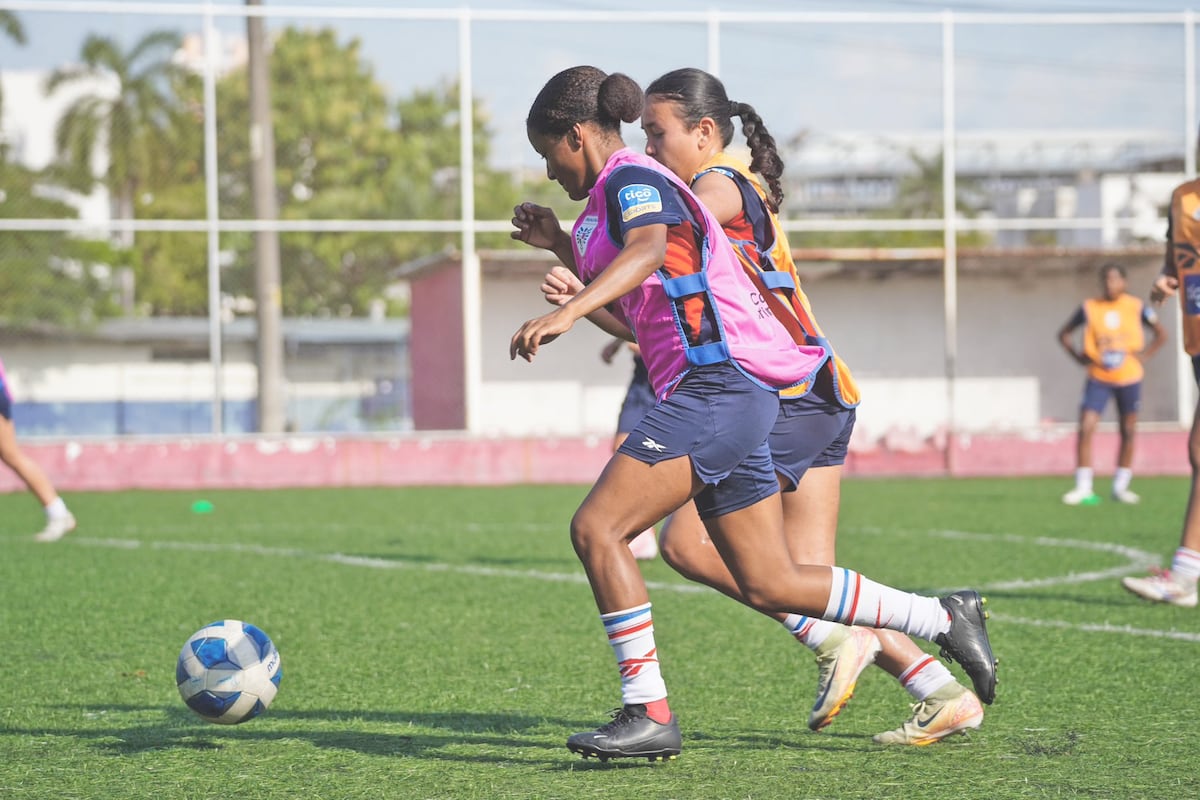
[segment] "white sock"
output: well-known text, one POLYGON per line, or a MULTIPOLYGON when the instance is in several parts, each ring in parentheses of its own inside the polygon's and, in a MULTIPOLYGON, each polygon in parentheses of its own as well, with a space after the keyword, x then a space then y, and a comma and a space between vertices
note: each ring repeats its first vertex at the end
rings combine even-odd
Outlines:
POLYGON ((1132 478, 1132 472, 1130 468, 1122 467, 1118 467, 1114 473, 1113 484, 1113 488, 1114 492, 1124 491, 1129 488, 1132 478))
POLYGON ((848 625, 862 625, 866 627, 888 628, 931 641, 939 634, 949 630, 950 622, 949 614, 937 598, 926 597, 906 592, 875 582, 851 570, 838 567, 831 567, 832 576, 830 597, 822 618, 848 625))
POLYGON ((56 496, 54 500, 45 507, 45 512, 48 519, 55 519, 67 516, 69 512, 64 502, 61 498, 56 496))
POLYGON ((644 704, 667 697, 666 685, 662 678, 653 633, 653 626, 650 602, 641 606, 600 616, 616 658, 621 678, 623 705, 644 704))
POLYGON ((1075 470, 1075 477, 1076 489, 1089 494, 1093 492, 1093 469, 1090 467, 1080 467, 1075 470))
POLYGON ((947 667, 931 655, 925 654, 907 667, 898 678, 902 686, 916 701, 924 701, 930 694, 947 685, 956 681, 947 667))
POLYGON ((1200 552, 1183 547, 1178 547, 1173 556, 1170 570, 1173 578, 1179 583, 1190 586, 1195 585, 1200 577, 1200 552))
POLYGON ((817 618, 796 614, 789 614, 783 622, 784 626, 798 642, 815 651, 834 631, 843 626, 817 618))

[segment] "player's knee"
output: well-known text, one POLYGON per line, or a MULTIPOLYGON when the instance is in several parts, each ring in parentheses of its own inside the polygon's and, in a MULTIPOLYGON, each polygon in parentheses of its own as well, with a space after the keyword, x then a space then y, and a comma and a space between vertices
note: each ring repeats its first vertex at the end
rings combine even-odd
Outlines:
POLYGON ((772 613, 788 610, 789 598, 779 582, 768 580, 761 581, 744 579, 739 580, 739 587, 747 604, 764 613, 772 613))
POLYGON ((663 560, 673 569, 687 576, 689 563, 688 550, 680 541, 678 536, 669 535, 669 524, 661 532, 658 539, 659 553, 663 560))
POLYGON ((602 515, 590 512, 587 508, 580 508, 571 520, 570 529, 571 540, 576 553, 582 557, 597 547, 610 543, 616 536, 611 528, 602 515))

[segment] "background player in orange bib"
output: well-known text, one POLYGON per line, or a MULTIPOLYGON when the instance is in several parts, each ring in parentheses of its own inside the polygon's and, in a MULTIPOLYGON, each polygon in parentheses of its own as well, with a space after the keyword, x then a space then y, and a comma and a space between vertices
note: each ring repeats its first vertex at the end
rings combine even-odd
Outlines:
POLYGON ((1100 268, 1102 294, 1083 303, 1058 332, 1060 343, 1074 360, 1088 368, 1079 417, 1075 487, 1061 498, 1066 505, 1091 505, 1100 502, 1093 490, 1092 440, 1098 422, 1110 398, 1115 399, 1120 428, 1120 447, 1111 492, 1114 501, 1136 504, 1141 498, 1129 489, 1137 419, 1144 370, 1142 362, 1152 356, 1165 342, 1165 332, 1154 310, 1126 291, 1126 274, 1121 266, 1109 263, 1100 268), (1074 331, 1083 327, 1081 348, 1074 343, 1074 331), (1153 331, 1153 339, 1146 346, 1143 327, 1153 331))

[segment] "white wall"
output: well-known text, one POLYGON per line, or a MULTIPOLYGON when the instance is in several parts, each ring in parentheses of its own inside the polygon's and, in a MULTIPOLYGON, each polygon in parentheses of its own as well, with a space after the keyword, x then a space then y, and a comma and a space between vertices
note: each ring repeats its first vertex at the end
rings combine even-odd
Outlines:
MULTIPOLYGON (((1074 424, 1085 375, 1060 348, 1056 332, 1083 300, 1098 293, 1100 260, 1071 270, 1030 261, 1001 273, 967 269, 959 276, 959 331, 954 423, 957 430, 971 432, 1023 430, 1049 423, 1074 424)), ((859 380, 863 390, 856 440, 923 438, 943 432, 948 418, 941 273, 877 269, 805 280, 805 286, 824 329, 859 380)), ((507 359, 510 337, 524 320, 547 310, 536 287, 541 280, 531 275, 486 276, 483 330, 483 430, 490 434, 611 434, 629 374, 628 356, 619 356, 620 365, 605 366, 598 356, 607 337, 585 323, 543 348, 532 364, 507 359)), ((1175 371, 1178 343, 1172 339, 1147 367, 1141 420, 1174 422, 1176 418, 1175 371)), ((1130 270, 1129 291, 1145 298, 1158 265, 1152 258, 1130 270)), ((1173 335, 1174 306, 1163 310, 1164 326, 1173 335)), ((1115 419, 1111 407, 1104 419, 1115 419)))

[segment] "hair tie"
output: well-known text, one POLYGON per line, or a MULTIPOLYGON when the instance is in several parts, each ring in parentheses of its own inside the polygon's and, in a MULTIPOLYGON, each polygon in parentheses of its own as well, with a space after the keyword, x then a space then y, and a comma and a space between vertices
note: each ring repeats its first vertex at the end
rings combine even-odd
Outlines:
POLYGON ((729 112, 730 116, 740 116, 740 102, 730 100, 729 105, 729 112))

